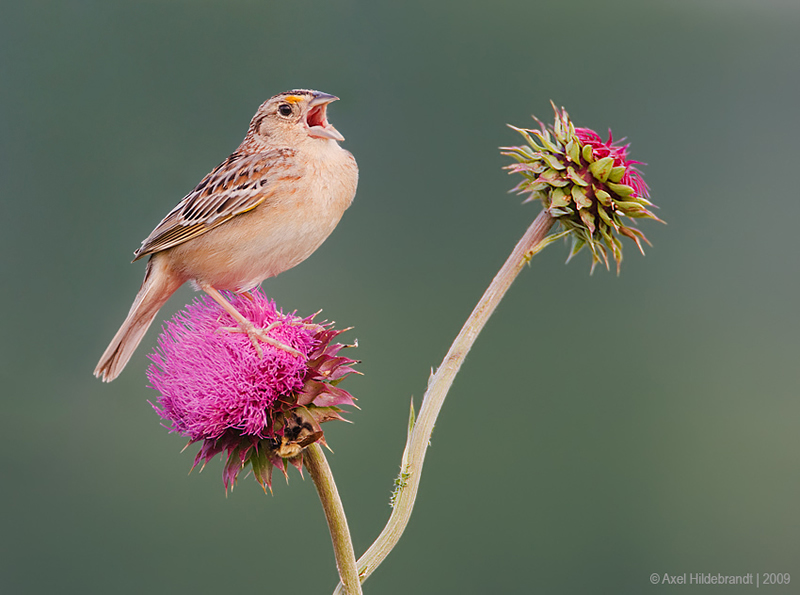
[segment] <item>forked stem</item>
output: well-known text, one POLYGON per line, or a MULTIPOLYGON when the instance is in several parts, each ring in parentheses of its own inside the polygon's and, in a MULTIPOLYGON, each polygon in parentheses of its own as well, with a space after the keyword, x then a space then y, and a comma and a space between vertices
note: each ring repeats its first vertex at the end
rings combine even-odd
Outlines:
MULTIPOLYGON (((410 433, 403 457, 400 478, 394 500, 394 507, 388 523, 376 540, 358 561, 358 569, 362 582, 378 567, 398 542, 409 521, 419 486, 424 459, 435 422, 454 379, 478 335, 519 273, 532 256, 563 234, 547 235, 555 221, 546 211, 542 211, 520 240, 481 298, 458 335, 437 371, 429 380, 428 385, 419 414, 410 433)), ((345 592, 340 582, 334 593, 340 595, 345 592)))
POLYGON ((304 463, 317 489, 327 521, 332 539, 336 563, 340 578, 339 589, 344 583, 344 592, 348 595, 362 595, 361 584, 359 577, 350 533, 342 504, 329 466, 321 447, 316 442, 304 450, 304 463))

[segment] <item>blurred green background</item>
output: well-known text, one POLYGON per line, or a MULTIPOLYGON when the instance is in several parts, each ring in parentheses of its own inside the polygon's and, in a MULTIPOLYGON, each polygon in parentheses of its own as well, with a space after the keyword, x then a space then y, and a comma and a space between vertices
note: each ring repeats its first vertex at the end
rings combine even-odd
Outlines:
MULTIPOLYGON (((362 409, 348 416, 355 424, 327 424, 332 463, 360 554, 389 518, 388 500, 402 451, 410 396, 420 399, 428 377, 507 254, 539 209, 505 193, 513 184, 496 147, 520 141, 504 124, 531 125, 530 114, 551 119, 550 99, 567 108, 576 124, 629 137, 667 226, 647 221, 641 226, 654 245, 643 258, 629 242, 620 277, 600 269, 590 278, 587 253, 565 267, 566 247, 559 242, 537 257, 512 288, 467 360, 436 427, 414 518, 397 549, 365 585, 367 593, 705 593, 714 587, 651 586, 650 574, 791 572, 795 584, 771 590, 791 593, 800 583, 800 473, 798 188, 800 3, 790 0, 395 2, 41 2, 4 4, 0 18, 0 129, 2 312, 0 470, 2 474, 0 588, 3 593, 329 593, 337 582, 329 538, 313 485, 293 472, 269 497, 248 477, 226 499, 219 460, 187 476, 195 450, 159 425, 144 374, 156 334, 153 328, 118 381, 106 386, 90 373, 132 302, 145 266, 128 264, 134 250, 169 209, 239 143, 257 106, 275 92, 307 86, 340 96, 328 114, 361 165, 357 199, 327 243, 304 264, 263 285, 281 307, 353 325, 364 376, 347 380, 362 409)), ((159 319, 171 315, 193 297, 187 286, 171 300, 159 319)))

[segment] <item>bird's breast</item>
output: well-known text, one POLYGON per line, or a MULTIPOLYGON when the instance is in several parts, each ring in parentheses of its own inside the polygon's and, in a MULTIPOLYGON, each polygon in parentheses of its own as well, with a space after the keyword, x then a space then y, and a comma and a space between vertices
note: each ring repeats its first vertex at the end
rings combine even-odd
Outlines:
POLYGON ((329 236, 354 198, 358 180, 358 169, 351 154, 330 140, 331 147, 323 147, 305 154, 298 151, 291 162, 278 171, 269 171, 264 201, 251 211, 236 216, 192 241, 175 247, 173 259, 187 278, 208 283, 219 289, 240 291, 253 288, 267 278, 275 276, 295 266, 310 256, 329 236))

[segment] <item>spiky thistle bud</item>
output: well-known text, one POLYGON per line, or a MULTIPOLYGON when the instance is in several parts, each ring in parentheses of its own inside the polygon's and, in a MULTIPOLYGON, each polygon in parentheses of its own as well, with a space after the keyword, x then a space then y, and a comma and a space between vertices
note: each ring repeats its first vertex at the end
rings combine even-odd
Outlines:
POLYGON ((512 191, 529 196, 524 202, 540 200, 550 216, 560 223, 563 235, 571 235, 572 243, 568 261, 586 245, 592 253, 592 271, 599 261, 609 268, 608 251, 616 262, 618 273, 622 258, 622 244, 618 236, 623 235, 635 241, 643 254, 642 242, 650 243, 641 231, 622 219, 647 218, 662 221, 648 208, 655 206, 649 200, 648 188, 636 166, 641 163, 627 158, 628 145, 615 144, 609 130, 609 139, 604 143, 598 134, 587 128, 575 128, 564 109, 559 109, 553 104, 555 119, 553 126, 547 126, 534 117, 540 125, 539 129, 526 129, 510 126, 525 138, 527 145, 501 148, 503 154, 513 157, 517 162, 504 167, 510 172, 522 174, 524 178, 512 191))
POLYGON ((283 315, 259 288, 248 296, 230 295, 234 307, 259 328, 270 328, 270 335, 301 353, 301 358, 266 343, 262 344, 263 355, 259 356, 247 335, 226 330, 237 323, 208 296, 196 300, 165 325, 148 371, 151 386, 160 393, 155 410, 170 423, 170 429, 189 438, 189 444, 203 442, 193 465, 204 465, 217 454, 226 453, 223 480, 226 489, 232 488, 240 472, 250 466, 256 479, 264 489, 271 488, 272 468, 277 467, 286 475, 286 461, 301 470, 304 448, 315 442, 325 443, 321 423, 340 418, 340 405, 354 405, 352 395, 336 385, 353 371, 354 360, 338 354, 344 345, 332 341, 342 332, 308 318, 283 315))

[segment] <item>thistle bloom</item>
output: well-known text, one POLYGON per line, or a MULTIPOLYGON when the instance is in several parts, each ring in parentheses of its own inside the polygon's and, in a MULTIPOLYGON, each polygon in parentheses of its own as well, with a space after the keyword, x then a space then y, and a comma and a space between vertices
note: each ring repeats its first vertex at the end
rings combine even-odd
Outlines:
POLYGON ((617 235, 621 234, 635 241, 643 254, 642 241, 650 243, 642 232, 623 221, 623 217, 631 219, 648 218, 661 221, 648 207, 655 206, 649 200, 648 188, 636 166, 640 162, 629 160, 627 155, 628 145, 615 144, 609 130, 609 139, 604 142, 599 135, 590 129, 574 127, 566 111, 553 106, 556 115, 554 125, 550 128, 539 121, 540 129, 533 130, 510 127, 521 133, 527 142, 527 146, 503 147, 503 154, 513 157, 517 162, 505 167, 511 173, 521 173, 525 179, 511 191, 529 195, 525 202, 540 200, 550 216, 559 222, 565 235, 571 235, 573 242, 568 261, 586 245, 592 253, 592 271, 599 261, 610 267, 607 251, 611 252, 619 270, 622 259, 622 245, 617 235))
POLYGON ((165 325, 147 373, 152 387, 160 393, 155 409, 171 430, 189 438, 190 443, 203 442, 193 465, 204 464, 223 451, 227 458, 223 473, 225 489, 232 488, 240 472, 250 465, 256 479, 265 490, 270 487, 273 465, 286 474, 285 460, 302 469, 302 450, 314 442, 325 443, 320 424, 333 419, 341 419, 339 405, 355 405, 353 396, 335 385, 352 372, 355 360, 337 355, 344 345, 331 342, 344 330, 335 330, 328 324, 318 324, 307 318, 285 315, 258 289, 248 296, 229 295, 232 305, 259 328, 268 328, 271 337, 300 351, 302 358, 262 342, 263 358, 259 356, 247 335, 227 330, 237 323, 208 296, 197 299, 165 325))

